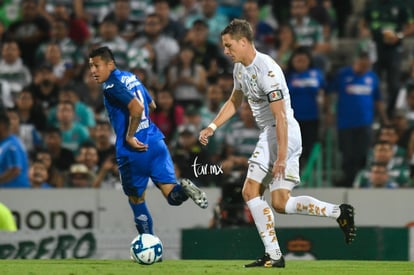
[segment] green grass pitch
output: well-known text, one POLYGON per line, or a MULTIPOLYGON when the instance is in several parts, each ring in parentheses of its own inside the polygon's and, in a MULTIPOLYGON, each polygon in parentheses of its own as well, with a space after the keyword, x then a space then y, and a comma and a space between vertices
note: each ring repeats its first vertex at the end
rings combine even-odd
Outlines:
POLYGON ((5 275, 74 275, 86 275, 90 274, 109 275, 128 274, 180 275, 237 274, 247 274, 251 275, 260 274, 300 274, 311 275, 332 274, 336 275, 351 274, 414 274, 414 262, 390 261, 338 261, 328 260, 306 261, 287 261, 285 269, 267 268, 244 268, 242 265, 250 261, 242 260, 166 260, 162 262, 147 266, 138 264, 129 260, 116 260, 69 259, 65 260, 0 260, 0 274, 5 275))

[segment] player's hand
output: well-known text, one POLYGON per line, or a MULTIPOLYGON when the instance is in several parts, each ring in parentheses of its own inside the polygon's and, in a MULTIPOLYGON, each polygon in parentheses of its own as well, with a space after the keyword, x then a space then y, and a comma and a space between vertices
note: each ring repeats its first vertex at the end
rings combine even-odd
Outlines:
POLYGON ((285 174, 286 162, 285 160, 276 160, 274 163, 272 171, 273 178, 280 180, 285 178, 285 174))
POLYGON ((134 137, 127 137, 126 140, 129 145, 134 149, 138 151, 147 151, 148 147, 148 145, 141 142, 137 139, 134 137))
POLYGON ((200 132, 199 136, 199 140, 201 144, 205 146, 206 145, 208 144, 208 138, 214 134, 214 130, 209 127, 207 127, 200 132))

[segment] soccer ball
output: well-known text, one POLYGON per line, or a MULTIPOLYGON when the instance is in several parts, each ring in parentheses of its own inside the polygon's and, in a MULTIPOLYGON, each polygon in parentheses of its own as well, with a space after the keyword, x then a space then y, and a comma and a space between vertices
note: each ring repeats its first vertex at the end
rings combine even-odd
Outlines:
POLYGON ((132 259, 137 262, 141 264, 150 265, 156 262, 161 260, 163 251, 163 246, 161 240, 157 236, 147 233, 143 233, 145 234, 140 234, 132 240, 130 247, 130 254, 132 259))

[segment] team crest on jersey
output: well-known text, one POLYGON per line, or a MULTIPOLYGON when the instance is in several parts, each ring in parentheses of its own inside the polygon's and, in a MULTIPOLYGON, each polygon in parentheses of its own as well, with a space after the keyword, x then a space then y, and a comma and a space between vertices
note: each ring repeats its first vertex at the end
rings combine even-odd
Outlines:
POLYGON ((281 90, 275 90, 267 94, 268 100, 268 102, 273 102, 283 99, 283 94, 281 90))
POLYGON ((275 77, 275 75, 273 71, 269 71, 267 75, 270 77, 275 77))
POLYGON ((257 87, 257 76, 256 75, 252 75, 251 79, 250 80, 250 85, 253 87, 257 87))

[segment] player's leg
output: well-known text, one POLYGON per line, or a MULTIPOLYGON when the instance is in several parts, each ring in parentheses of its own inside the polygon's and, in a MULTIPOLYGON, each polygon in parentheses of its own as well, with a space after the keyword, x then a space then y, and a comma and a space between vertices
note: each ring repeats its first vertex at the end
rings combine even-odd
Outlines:
POLYGON ((149 177, 145 175, 144 170, 147 168, 142 165, 142 161, 137 160, 132 157, 123 157, 117 159, 123 190, 128 197, 128 201, 133 213, 135 223, 137 230, 140 234, 147 233, 153 234, 153 220, 145 201, 145 191, 148 183, 149 177))
POLYGON ((180 205, 190 197, 200 208, 207 208, 208 204, 207 197, 204 191, 200 190, 190 179, 181 179, 179 183, 177 183, 174 167, 172 160, 165 142, 162 140, 155 145, 151 145, 154 151, 154 158, 152 161, 153 165, 151 175, 152 179, 161 190, 170 205, 180 205))
POLYGON ((264 171, 256 164, 250 164, 247 177, 244 184, 242 192, 243 197, 250 211, 255 223, 257 229, 265 248, 265 252, 264 256, 251 263, 245 265, 245 267, 284 267, 285 263, 280 248, 276 234, 274 217, 273 212, 267 201, 264 200, 262 196, 264 191, 264 187, 271 179, 270 174, 264 171))

